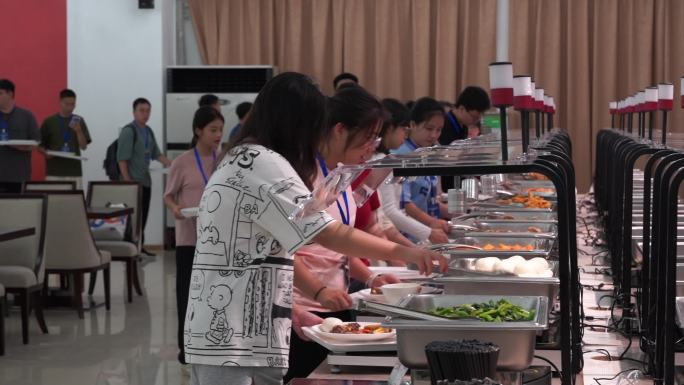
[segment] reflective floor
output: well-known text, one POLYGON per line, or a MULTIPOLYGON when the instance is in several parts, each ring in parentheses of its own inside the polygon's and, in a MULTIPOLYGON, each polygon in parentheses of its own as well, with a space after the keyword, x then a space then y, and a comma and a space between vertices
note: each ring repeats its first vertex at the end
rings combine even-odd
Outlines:
MULTIPOLYGON (((63 308, 46 308, 45 316, 49 329, 49 334, 43 336, 33 315, 30 321, 30 343, 24 346, 21 341, 20 313, 18 308, 11 308, 10 315, 6 319, 6 354, 0 358, 0 384, 25 385, 69 385, 78 384, 117 385, 187 384, 190 379, 182 374, 181 365, 177 362, 175 283, 175 253, 171 252, 148 261, 142 268, 143 296, 134 295, 133 304, 125 303, 125 286, 124 263, 112 262, 112 306, 109 312, 101 305, 85 313, 85 320, 80 320, 74 310, 63 308)), ((93 298, 96 303, 104 303, 101 274, 93 298)))

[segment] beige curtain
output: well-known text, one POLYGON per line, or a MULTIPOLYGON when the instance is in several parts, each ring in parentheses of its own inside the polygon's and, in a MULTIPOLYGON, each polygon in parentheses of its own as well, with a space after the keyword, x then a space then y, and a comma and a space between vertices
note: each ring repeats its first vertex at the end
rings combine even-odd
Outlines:
MULTIPOLYGON (((441 100, 453 100, 464 86, 472 84, 488 88, 488 64, 495 59, 496 0, 188 0, 192 14, 202 58, 206 64, 221 65, 275 64, 282 71, 292 70, 307 73, 319 82, 324 92, 332 93, 332 77, 343 71, 356 73, 363 85, 380 97, 392 97, 407 100, 429 95, 441 100)), ((684 114, 679 106, 679 79, 684 73, 684 0, 510 0, 509 56, 516 74, 530 74, 557 102, 556 124, 571 132, 578 187, 583 191, 588 188, 593 172, 594 140, 597 132, 610 124, 607 103, 664 80, 675 82, 675 109, 669 116, 669 128, 675 132, 684 132, 684 114)), ((513 128, 519 125, 517 113, 510 111, 513 128)))

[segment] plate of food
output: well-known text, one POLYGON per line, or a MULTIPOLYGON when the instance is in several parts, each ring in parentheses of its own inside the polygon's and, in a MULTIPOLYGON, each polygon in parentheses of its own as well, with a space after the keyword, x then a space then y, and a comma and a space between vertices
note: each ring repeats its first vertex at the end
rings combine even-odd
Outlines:
POLYGON ((328 317, 321 324, 312 326, 311 329, 319 335, 333 340, 349 342, 365 342, 382 340, 396 337, 396 330, 382 327, 379 323, 365 322, 344 322, 336 318, 328 317))

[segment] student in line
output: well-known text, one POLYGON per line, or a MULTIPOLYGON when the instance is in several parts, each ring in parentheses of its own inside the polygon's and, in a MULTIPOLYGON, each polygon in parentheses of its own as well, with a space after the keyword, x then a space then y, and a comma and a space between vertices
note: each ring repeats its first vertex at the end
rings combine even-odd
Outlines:
MULTIPOLYGON (((378 211, 379 223, 387 233, 398 230, 408 235, 417 242, 448 243, 448 235, 441 226, 433 227, 424 224, 408 215, 400 207, 402 185, 382 183, 378 188, 381 206, 378 211)), ((411 115, 409 109, 397 99, 382 99, 382 104, 388 114, 380 133, 381 141, 372 160, 382 159, 392 151, 397 149, 405 142, 410 127, 411 115)))
POLYGON ((337 75, 333 80, 333 84, 335 91, 339 91, 340 87, 345 87, 350 85, 353 86, 359 86, 359 80, 357 76, 351 73, 345 72, 337 75))
POLYGON ((175 227, 176 259, 176 296, 178 319, 178 335, 179 361, 185 364, 183 345, 183 333, 185 316, 191 279, 192 266, 197 238, 196 218, 188 217, 180 211, 184 208, 193 208, 199 206, 201 196, 208 181, 216 167, 218 151, 223 133, 224 118, 219 111, 209 105, 200 108, 195 112, 192 124, 193 136, 191 149, 183 153, 173 160, 171 166, 164 198, 164 203, 173 214, 176 220, 175 227))
POLYGON ((213 108, 220 112, 221 110, 221 104, 220 100, 217 95, 211 94, 206 94, 201 96, 198 102, 198 107, 203 107, 208 106, 213 108))
MULTIPOLYGON (((13 82, 7 79, 0 79, 0 140, 4 141, 11 140, 29 140, 40 141, 40 132, 33 113, 26 109, 19 107, 15 104, 15 86, 13 82)), ((21 145, 13 145, 11 146, 0 146, 0 183, 0 193, 20 193, 24 182, 30 180, 31 174, 31 152, 34 147, 21 145)))
MULTIPOLYGON (((427 226, 449 233, 449 224, 443 219, 448 218, 447 206, 439 201, 441 191, 438 178, 434 176, 416 177, 413 181, 405 181, 402 186, 401 207, 405 210, 406 214, 427 226)), ((443 107, 435 100, 427 96, 416 101, 411 112, 410 130, 408 137, 395 153, 400 154, 406 154, 422 147, 428 147, 437 144, 444 124, 444 116, 443 107)))
MULTIPOLYGON (((121 181, 135 181, 140 183, 142 187, 142 242, 144 246, 144 232, 148 218, 151 195, 151 177, 149 169, 152 160, 158 161, 166 167, 171 166, 171 161, 160 151, 153 132, 147 124, 151 114, 151 104, 146 98, 137 98, 133 103, 133 112, 134 120, 123 127, 120 132, 118 140, 117 159, 121 175, 121 181)), ((154 254, 148 251, 143 247, 142 252, 147 255, 154 256, 154 254)))
MULTIPOLYGON (((445 114, 445 122, 444 127, 439 138, 439 143, 443 145, 448 145, 457 140, 465 139, 471 137, 471 132, 470 127, 478 124, 482 119, 484 114, 491 106, 490 100, 486 91, 480 87, 472 86, 467 86, 460 94, 457 99, 455 106, 450 108, 445 114)), ((442 187, 443 191, 454 188, 454 177, 441 177, 442 187)))
MULTIPOLYGON (((438 260, 443 270, 447 267, 443 256, 423 249, 400 246, 358 231, 335 220, 325 211, 304 211, 301 216, 292 216, 301 200, 309 196, 318 172, 317 152, 327 129, 325 98, 310 78, 302 74, 287 72, 275 77, 265 84, 256 99, 243 128, 232 142, 211 178, 201 198, 197 223, 198 233, 184 332, 186 361, 191 364, 191 385, 218 384, 281 384, 284 371, 288 366, 291 326, 300 334, 300 327, 318 321, 293 304, 293 255, 304 245, 313 242, 346 255, 378 259, 391 255, 403 261, 416 263, 422 273, 432 272, 432 262, 438 260)), ((317 298, 326 287, 301 287, 308 298, 317 298)), ((343 135, 348 140, 361 139, 343 135)))
POLYGON ((83 117, 75 114, 76 102, 76 95, 74 91, 69 89, 64 89, 59 94, 59 101, 60 105, 59 112, 45 119, 41 127, 41 149, 46 155, 46 180, 58 181, 63 180, 76 182, 77 189, 82 190, 82 160, 56 157, 47 154, 47 150, 73 153, 81 156, 81 151, 85 151, 91 140, 87 125, 83 117))
POLYGON ((251 102, 242 102, 236 106, 235 111, 238 118, 238 122, 231 130, 229 134, 229 141, 233 139, 244 123, 251 108, 252 104, 251 102))
MULTIPOLYGON (((321 318, 334 317, 346 321, 352 321, 350 289, 350 282, 360 282, 365 287, 378 287, 385 284, 399 282, 398 277, 391 275, 376 275, 358 258, 350 256, 319 243, 310 243, 297 250, 295 258, 295 287, 294 296, 295 304, 321 318), (313 299, 307 295, 307 288, 318 289, 313 299)), ((382 105, 376 98, 360 86, 341 89, 329 99, 328 106, 329 121, 327 131, 319 150, 317 184, 322 183, 325 177, 340 164, 356 164, 365 162, 375 147, 384 116, 382 105)), ((327 350, 314 342, 306 341, 294 335, 291 341, 290 368, 284 381, 307 376, 327 357, 327 350)), ((351 186, 326 211, 332 218, 354 227, 358 212, 354 199, 351 186)), ((388 255, 381 259, 392 259, 392 255, 388 255)))

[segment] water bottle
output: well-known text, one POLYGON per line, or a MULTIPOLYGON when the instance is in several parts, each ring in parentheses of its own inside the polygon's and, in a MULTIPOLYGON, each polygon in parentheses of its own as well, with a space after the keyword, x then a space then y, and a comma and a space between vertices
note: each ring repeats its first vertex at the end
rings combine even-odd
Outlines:
POLYGON ((62 152, 71 152, 70 149, 70 147, 68 142, 64 142, 63 146, 62 147, 62 152))
POLYGON ((0 131, 0 141, 9 141, 9 133, 7 129, 8 128, 2 128, 0 131))

